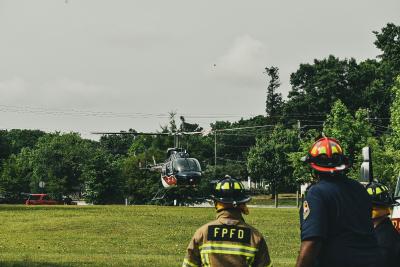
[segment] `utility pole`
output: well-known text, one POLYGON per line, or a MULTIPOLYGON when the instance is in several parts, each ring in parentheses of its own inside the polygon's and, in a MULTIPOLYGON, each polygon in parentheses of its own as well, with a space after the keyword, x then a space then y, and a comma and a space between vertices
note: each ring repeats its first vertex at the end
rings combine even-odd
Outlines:
MULTIPOLYGON (((302 185, 298 185, 297 187, 296 194, 296 207, 299 208, 300 202, 301 186, 302 185)), ((301 139, 301 121, 299 120, 297 120, 298 134, 298 138, 300 142, 301 139)))
POLYGON ((274 198, 275 196, 274 200, 275 204, 275 208, 278 208, 278 200, 279 202, 278 197, 278 193, 277 186, 276 177, 274 174, 274 198))
POLYGON ((301 121, 299 120, 297 120, 298 134, 298 138, 301 139, 301 121))
POLYGON ((216 170, 217 160, 217 132, 215 129, 214 134, 214 164, 216 170))
POLYGON ((215 130, 214 133, 214 179, 216 179, 217 167, 217 130, 215 130))

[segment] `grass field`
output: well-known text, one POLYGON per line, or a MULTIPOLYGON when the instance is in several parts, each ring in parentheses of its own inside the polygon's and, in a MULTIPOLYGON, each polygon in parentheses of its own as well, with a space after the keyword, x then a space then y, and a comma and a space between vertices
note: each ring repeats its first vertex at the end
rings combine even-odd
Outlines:
MULTIPOLYGON (((260 195, 256 196, 253 196, 251 201, 250 204, 255 205, 259 205, 274 206, 275 204, 275 199, 270 195, 260 195)), ((296 207, 297 205, 296 198, 296 194, 279 194, 278 205, 281 206, 289 206, 296 207)))
MULTIPOLYGON (((180 266, 185 253, 186 247, 192 235, 197 228, 208 221, 214 219, 215 213, 213 208, 166 207, 152 206, 36 206, 10 205, 0 205, 0 266, 7 266, 142 266, 146 267, 165 266, 180 266)), ((269 209, 253 208, 245 220, 255 226, 266 236, 274 266, 293 266, 296 258, 299 242, 298 214, 297 209, 269 209)))

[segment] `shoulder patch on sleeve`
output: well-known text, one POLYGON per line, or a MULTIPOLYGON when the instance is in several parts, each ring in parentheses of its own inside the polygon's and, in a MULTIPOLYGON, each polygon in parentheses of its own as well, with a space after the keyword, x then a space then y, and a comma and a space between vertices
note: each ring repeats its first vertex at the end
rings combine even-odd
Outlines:
POLYGON ((309 205, 307 201, 304 201, 303 204, 303 220, 306 220, 310 213, 310 209, 309 205))

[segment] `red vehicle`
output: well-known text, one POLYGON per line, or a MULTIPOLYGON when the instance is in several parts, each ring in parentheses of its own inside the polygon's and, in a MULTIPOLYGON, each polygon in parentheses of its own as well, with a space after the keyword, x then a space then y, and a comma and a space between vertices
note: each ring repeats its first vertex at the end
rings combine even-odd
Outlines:
POLYGON ((50 199, 50 197, 46 194, 30 194, 29 193, 28 198, 25 203, 27 205, 55 205, 60 204, 58 201, 50 199))

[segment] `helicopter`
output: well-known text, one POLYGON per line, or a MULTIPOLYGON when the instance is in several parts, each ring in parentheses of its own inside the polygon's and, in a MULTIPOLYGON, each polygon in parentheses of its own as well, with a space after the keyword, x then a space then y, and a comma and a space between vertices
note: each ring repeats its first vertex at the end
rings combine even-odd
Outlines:
POLYGON ((178 186, 196 186, 200 182, 202 170, 199 161, 195 158, 191 158, 189 154, 185 149, 179 148, 169 148, 167 151, 168 158, 165 162, 161 164, 161 181, 165 189, 166 188, 178 186))
POLYGON ((174 136, 174 147, 167 150, 167 159, 162 163, 157 164, 153 156, 153 159, 154 164, 148 166, 144 168, 152 171, 156 171, 161 173, 160 177, 163 187, 167 189, 174 187, 194 187, 200 183, 202 172, 201 166, 199 162, 196 158, 190 157, 190 154, 184 149, 180 147, 180 136, 185 135, 203 134, 203 132, 185 132, 163 133, 152 133, 130 132, 92 132, 92 134, 111 135, 125 135, 127 134, 137 136, 143 135, 160 136, 174 136))

